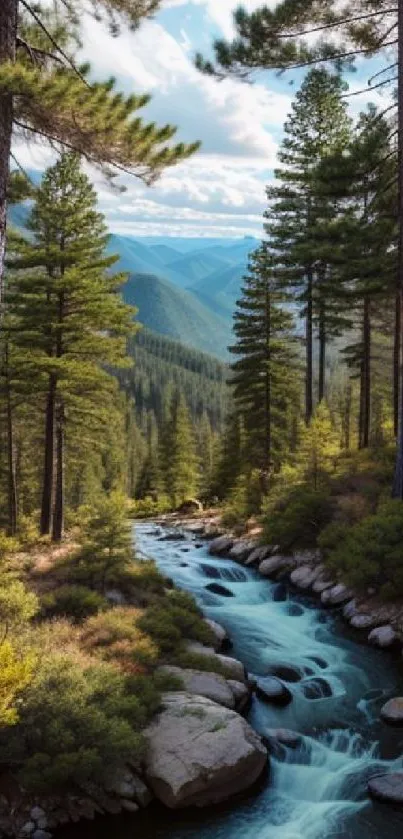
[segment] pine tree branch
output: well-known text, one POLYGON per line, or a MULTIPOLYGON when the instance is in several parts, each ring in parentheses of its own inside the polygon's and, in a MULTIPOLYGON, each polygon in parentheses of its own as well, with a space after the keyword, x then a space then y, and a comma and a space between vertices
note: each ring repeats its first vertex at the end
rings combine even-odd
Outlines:
POLYGON ((32 63, 37 63, 37 57, 45 58, 63 64, 62 60, 57 56, 45 50, 40 49, 31 45, 19 36, 16 41, 16 45, 17 49, 24 49, 28 54, 31 59, 32 63))
POLYGON ((274 33, 274 35, 278 40, 287 39, 293 39, 304 36, 334 29, 338 27, 347 25, 380 16, 381 15, 394 14, 398 13, 398 7, 369 13, 350 18, 346 18, 334 21, 330 23, 300 31, 293 33, 274 33))
POLYGON ((366 93, 375 90, 384 86, 392 83, 398 79, 398 75, 382 82, 377 83, 376 85, 372 85, 361 89, 357 91, 350 92, 346 94, 343 94, 341 98, 346 99, 366 93))
MULTIPOLYGON (((51 135, 49 133, 20 122, 20 121, 14 119, 14 125, 24 131, 35 134, 44 138, 51 144, 54 143, 80 155, 86 159, 88 163, 98 166, 102 165, 99 160, 85 152, 81 147, 75 146, 71 143, 51 135)), ((123 173, 139 179, 146 182, 146 174, 140 174, 113 161, 102 161, 107 165, 123 173)))
POLYGON ((20 2, 42 30, 52 45, 60 54, 70 68, 78 77, 86 87, 90 88, 90 85, 72 60, 56 41, 35 11, 25 0, 19 0, 20 2))
POLYGON ((394 62, 383 69, 374 74, 368 81, 368 85, 371 86, 374 79, 378 78, 379 76, 384 74, 386 72, 393 69, 398 66, 398 62, 394 62))

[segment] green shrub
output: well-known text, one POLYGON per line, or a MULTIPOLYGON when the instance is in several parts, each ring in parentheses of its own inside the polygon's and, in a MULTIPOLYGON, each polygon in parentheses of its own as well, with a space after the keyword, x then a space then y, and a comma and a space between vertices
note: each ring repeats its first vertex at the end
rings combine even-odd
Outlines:
POLYGON ((332 538, 324 537, 328 544, 326 564, 331 571, 339 572, 346 582, 359 588, 374 586, 386 597, 391 596, 397 597, 403 595, 403 564, 402 560, 403 532, 403 506, 401 501, 395 500, 382 505, 376 514, 369 516, 345 532, 343 538, 337 542, 337 534, 333 536, 333 550, 332 546, 332 538))
POLYGON ((154 641, 139 627, 142 611, 127 607, 117 607, 89 619, 83 627, 82 638, 85 648, 90 651, 97 651, 105 659, 119 665, 128 673, 135 673, 147 671, 157 663, 158 651, 154 641))
POLYGON ((222 522, 224 526, 231 527, 238 529, 242 532, 246 523, 251 516, 259 512, 262 500, 262 482, 259 470, 254 470, 249 475, 241 474, 236 483, 223 510, 222 522))
POLYGON ((281 497, 274 502, 269 497, 264 504, 262 519, 263 531, 262 538, 265 543, 276 545, 285 552, 295 548, 305 549, 315 547, 321 530, 329 523, 332 517, 332 505, 329 492, 324 489, 316 490, 305 484, 301 484, 284 493, 281 497))
POLYGON ((48 792, 88 781, 103 783, 107 774, 127 760, 142 756, 144 747, 141 729, 150 716, 146 704, 152 691, 153 707, 159 702, 159 695, 155 687, 151 686, 146 698, 133 692, 127 678, 105 663, 93 667, 86 667, 72 656, 60 654, 44 658, 39 664, 35 676, 26 691, 24 701, 21 706, 19 723, 7 731, 7 738, 0 730, 0 743, 4 759, 22 765, 20 780, 30 790, 48 792))
POLYGON ((114 492, 97 502, 91 514, 87 519, 83 529, 83 546, 74 558, 68 562, 69 574, 71 581, 81 584, 86 584, 103 592, 110 586, 117 585, 122 574, 124 574, 133 558, 133 550, 130 525, 127 519, 126 498, 121 493, 114 492))
POLYGON ((224 664, 215 656, 202 654, 186 650, 178 650, 175 655, 174 662, 177 665, 185 669, 194 669, 205 672, 213 672, 228 678, 233 678, 231 672, 226 669, 224 664))
POLYGON ((189 639, 196 640, 202 643, 211 644, 213 640, 212 632, 205 623, 199 610, 193 598, 186 593, 173 590, 165 598, 161 598, 152 606, 145 610, 138 622, 139 628, 151 637, 163 654, 169 654, 177 651, 183 639, 189 639))
POLYGON ((67 617, 72 619, 76 623, 80 623, 88 617, 96 614, 107 607, 107 602, 103 596, 98 593, 80 585, 72 585, 66 584, 43 596, 41 600, 41 609, 43 617, 47 618, 60 617, 67 617))
POLYGON ((157 499, 149 496, 145 498, 137 500, 132 502, 129 508, 129 513, 132 517, 141 519, 142 518, 153 518, 164 514, 168 512, 172 509, 172 506, 168 496, 161 496, 157 499))

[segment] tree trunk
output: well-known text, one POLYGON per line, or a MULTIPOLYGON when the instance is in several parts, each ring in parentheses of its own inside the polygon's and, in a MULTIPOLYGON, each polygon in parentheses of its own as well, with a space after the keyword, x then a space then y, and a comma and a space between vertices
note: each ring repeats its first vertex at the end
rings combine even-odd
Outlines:
POLYGON ((55 500, 53 516, 52 541, 57 542, 62 541, 64 533, 64 415, 63 406, 59 405, 57 413, 56 448, 56 473, 55 500))
POLYGON ((363 388, 363 413, 362 436, 362 448, 368 448, 369 444, 370 431, 371 399, 371 335, 370 312, 370 303, 368 295, 365 295, 364 300, 363 323, 363 375, 361 384, 363 388))
POLYGON ((52 374, 49 378, 49 385, 46 410, 45 433, 44 465, 43 484, 40 530, 42 536, 50 533, 52 521, 52 511, 54 492, 54 460, 55 438, 55 411, 57 384, 55 376, 52 374))
POLYGON ((361 359, 360 372, 360 379, 359 402, 359 409, 358 432, 358 448, 361 449, 363 448, 363 436, 365 407, 364 400, 365 394, 364 377, 365 379, 364 363, 361 359))
POLYGON ((305 415, 306 425, 310 423, 313 412, 313 298, 313 281, 312 270, 308 268, 307 275, 307 299, 306 322, 306 388, 305 415))
POLYGON ((327 338, 326 333, 325 310, 325 306, 323 301, 321 299, 319 313, 319 402, 322 402, 325 397, 326 367, 326 340, 327 338))
MULTIPOLYGON (((398 212, 399 232, 397 288, 400 300, 400 313, 403 309, 403 1, 399 0, 398 5, 398 136, 398 212)), ((392 492, 393 496, 403 500, 403 393, 402 370, 400 370, 400 392, 399 401, 400 405, 399 418, 399 426, 397 454, 394 480, 392 492)), ((402 318, 400 318, 400 348, 403 344, 402 337, 402 318)))
POLYGON ((394 417, 394 434, 397 440, 399 428, 399 386, 400 376, 401 354, 401 303, 400 294, 397 292, 395 302, 395 313, 394 336, 394 348, 393 371, 393 395, 394 417))
POLYGON ((351 423, 352 403, 352 391, 351 382, 347 385, 345 405, 344 420, 344 446, 347 452, 350 450, 351 423))
POLYGON ((17 533, 18 511, 16 470, 13 416, 9 364, 9 357, 8 346, 6 346, 5 355, 6 377, 6 394, 7 416, 7 439, 8 461, 8 531, 9 535, 13 536, 17 533))
MULTIPOLYGON (((264 470, 267 477, 270 475, 271 467, 271 458, 272 450, 271 439, 271 303, 270 290, 268 286, 268 280, 266 279, 266 360, 265 385, 265 455, 264 470)), ((268 492, 268 485, 266 490, 268 492)))
MULTIPOLYGON (((2 316, 4 295, 4 269, 6 234, 7 198, 13 117, 13 98, 11 94, 4 93, 0 97, 0 317, 2 316)), ((15 62, 17 30, 17 18, 18 0, 1 0, 0 5, 0 64, 15 62)))

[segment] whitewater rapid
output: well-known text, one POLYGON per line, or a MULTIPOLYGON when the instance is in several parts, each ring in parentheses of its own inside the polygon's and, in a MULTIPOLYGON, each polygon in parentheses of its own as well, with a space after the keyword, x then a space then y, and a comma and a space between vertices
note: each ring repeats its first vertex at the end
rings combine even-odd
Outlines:
POLYGON ((188 535, 186 540, 166 541, 164 531, 146 523, 135 526, 136 548, 145 556, 153 557, 162 571, 174 580, 175 584, 193 594, 206 615, 225 626, 233 642, 232 654, 244 662, 251 676, 259 678, 285 667, 297 672, 298 681, 286 682, 294 700, 285 709, 267 705, 255 698, 249 716, 250 724, 263 735, 273 728, 288 728, 303 734, 298 748, 280 747, 271 758, 270 776, 263 790, 230 808, 197 818, 172 816, 164 826, 155 825, 145 836, 169 839, 324 839, 390 839, 393 832, 403 836, 403 815, 372 803, 366 793, 366 780, 380 770, 403 768, 403 739, 401 734, 385 730, 379 720, 379 706, 398 690, 398 670, 392 658, 354 642, 342 634, 334 614, 316 608, 313 603, 291 594, 285 585, 264 580, 253 570, 241 567, 229 560, 209 557, 207 545, 188 535), (223 585, 231 596, 217 595, 205 587, 213 582, 223 585))

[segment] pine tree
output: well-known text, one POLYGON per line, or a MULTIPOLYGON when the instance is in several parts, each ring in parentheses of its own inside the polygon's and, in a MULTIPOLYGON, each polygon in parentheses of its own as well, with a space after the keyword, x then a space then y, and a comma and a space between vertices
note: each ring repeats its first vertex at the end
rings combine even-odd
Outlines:
MULTIPOLYGON (((386 47, 395 47, 398 59, 390 61, 386 52, 386 62, 370 83, 376 79, 376 87, 384 87, 397 82, 397 101, 383 110, 383 116, 398 108, 397 124, 392 125, 391 132, 396 132, 398 152, 398 235, 396 321, 396 337, 399 332, 399 341, 395 340, 395 348, 403 346, 403 114, 403 4, 399 2, 396 7, 391 8, 387 0, 361 0, 340 5, 336 0, 281 0, 273 10, 265 6, 250 14, 240 7, 234 17, 236 36, 232 43, 216 40, 215 47, 216 64, 197 56, 196 65, 205 72, 221 76, 229 72, 244 78, 256 69, 288 69, 315 64, 332 62, 337 68, 354 67, 358 56, 372 56, 384 52, 386 47), (313 33, 318 37, 313 42, 299 36, 313 33)), ((403 366, 399 375, 399 412, 400 426, 393 492, 394 496, 403 499, 403 366)), ((397 369, 397 359, 395 355, 395 369, 397 369)))
POLYGON ((200 485, 201 495, 205 497, 209 495, 213 473, 215 450, 215 440, 208 414, 204 410, 198 429, 198 447, 199 459, 201 466, 201 474, 200 485))
MULTIPOLYGON (((77 67, 70 55, 80 37, 80 18, 90 7, 81 0, 56 0, 51 6, 47 3, 30 4, 19 0, 0 0, 0 86, 2 106, 0 112, 0 304, 2 297, 2 285, 5 244, 7 198, 12 131, 27 138, 35 135, 79 153, 111 175, 114 166, 148 180, 156 176, 163 168, 187 157, 195 151, 197 145, 169 144, 177 129, 169 125, 159 128, 153 123, 144 123, 137 112, 149 102, 149 96, 124 95, 116 92, 114 80, 92 83, 88 67, 77 67)), ((157 0, 92 0, 93 15, 98 19, 104 15, 115 32, 124 24, 135 26, 159 7, 157 0)))
POLYGON ((60 540, 63 530, 66 431, 77 434, 82 427, 96 438, 108 393, 113 389, 113 380, 101 365, 121 363, 125 359, 126 337, 132 329, 133 310, 124 304, 118 292, 123 279, 121 275, 112 275, 108 270, 117 258, 104 255, 107 235, 103 217, 97 211, 95 193, 88 179, 81 171, 78 155, 70 153, 63 155, 54 167, 48 170, 39 189, 29 225, 34 240, 26 241, 21 255, 11 260, 14 272, 13 282, 8 299, 8 305, 18 323, 18 342, 21 347, 30 348, 35 384, 46 400, 46 409, 41 532, 48 533, 53 523, 53 539, 60 540))
POLYGON ((299 449, 297 455, 297 467, 302 472, 304 479, 312 483, 315 490, 319 488, 322 482, 326 481, 333 468, 336 456, 340 453, 340 435, 334 427, 328 407, 325 402, 320 402, 309 426, 303 429, 299 449))
POLYGON ((167 462, 165 476, 167 493, 175 509, 182 503, 196 494, 199 486, 199 464, 196 449, 196 443, 194 431, 191 423, 187 406, 183 396, 180 392, 174 394, 171 407, 171 415, 168 432, 169 446, 167 450, 167 462))
POLYGON ((323 399, 326 346, 329 338, 338 330, 334 312, 330 316, 325 290, 332 284, 317 229, 318 219, 325 215, 323 191, 318 192, 316 174, 318 166, 322 160, 347 144, 349 137, 349 122, 342 97, 343 85, 339 77, 322 70, 311 70, 304 81, 292 107, 292 112, 285 126, 285 135, 279 154, 282 168, 276 171, 277 184, 268 189, 269 207, 266 213, 266 230, 271 239, 280 276, 285 287, 294 293, 301 315, 305 321, 306 368, 305 377, 305 405, 306 423, 310 421, 314 405, 313 385, 314 381, 313 356, 315 321, 318 325, 320 352, 319 396, 323 399))
POLYGON ((231 366, 233 391, 236 410, 243 419, 247 442, 248 468, 261 470, 262 484, 268 484, 271 473, 279 468, 285 449, 289 446, 287 417, 289 404, 295 395, 295 352, 292 347, 291 332, 293 321, 290 312, 285 309, 287 298, 278 286, 273 268, 273 262, 268 246, 264 243, 251 257, 248 271, 234 317, 234 330, 237 341, 230 349, 237 359, 231 366))

